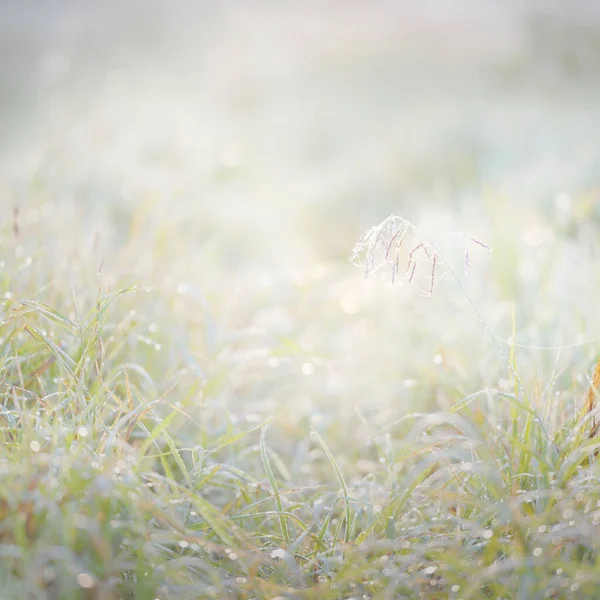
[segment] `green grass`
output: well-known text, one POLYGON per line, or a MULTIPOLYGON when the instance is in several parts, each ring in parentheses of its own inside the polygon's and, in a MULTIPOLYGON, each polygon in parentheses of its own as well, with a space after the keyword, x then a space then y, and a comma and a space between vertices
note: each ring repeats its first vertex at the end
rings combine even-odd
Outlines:
POLYGON ((598 86, 593 21, 568 11, 578 22, 569 29, 560 13, 500 19, 483 9, 450 15, 447 38, 441 19, 359 3, 282 7, 256 2, 261 11, 223 2, 210 14, 194 5, 162 23, 162 13, 130 12, 113 56, 141 46, 122 64, 106 52, 105 25, 90 28, 92 43, 68 37, 34 69, 32 42, 15 36, 15 73, 37 73, 81 46, 61 81, 31 84, 38 111, 14 130, 0 161, 0 600, 331 600, 600 598, 600 494, 597 438, 588 438, 593 416, 582 414, 582 404, 598 354, 600 317, 597 305, 600 216, 598 208, 598 86), (375 225, 392 210, 412 220, 390 219, 375 225))
MULTIPOLYGON (((475 339, 488 347, 497 372, 506 369, 504 388, 470 385, 470 363, 454 370, 449 347, 435 362, 447 372, 428 374, 434 384, 418 401, 427 411, 410 412, 410 392, 420 389, 405 380, 404 406, 378 403, 376 386, 361 400, 338 380, 334 396, 325 392, 333 375, 357 376, 321 337, 340 326, 342 335, 350 325, 343 320, 323 329, 332 307, 331 290, 351 286, 358 300, 378 310, 402 296, 386 295, 380 284, 361 281, 358 271, 306 277, 289 285, 282 279, 279 306, 314 317, 295 333, 284 335, 249 327, 264 311, 264 293, 257 284, 234 309, 215 315, 179 284, 105 291, 101 273, 91 275, 87 259, 76 263, 83 291, 57 286, 67 279, 44 255, 23 259, 23 245, 37 243, 9 230, 4 233, 5 254, 19 254, 3 268, 3 284, 10 297, 3 299, 0 346, 2 377, 0 522, 2 598, 414 598, 481 598, 594 597, 600 588, 597 534, 600 530, 600 493, 593 451, 600 445, 585 435, 589 417, 580 418, 580 397, 586 383, 561 393, 558 373, 539 381, 518 366, 515 345, 495 355, 502 341, 487 339, 485 321, 475 339), (447 410, 440 409, 436 394, 446 399, 447 410)), ((484 320, 459 277, 444 281, 443 265, 451 265, 440 253, 436 284, 464 299, 462 320, 473 310, 484 320)), ((426 282, 436 246, 432 246, 423 270, 426 282)), ((433 319, 427 338, 442 336, 433 319)), ((341 307, 351 302, 342 290, 341 307)))

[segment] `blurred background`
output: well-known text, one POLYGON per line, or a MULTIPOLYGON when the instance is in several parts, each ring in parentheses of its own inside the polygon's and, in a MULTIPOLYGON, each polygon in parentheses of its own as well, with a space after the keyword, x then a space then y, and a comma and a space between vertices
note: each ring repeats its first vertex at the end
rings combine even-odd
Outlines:
MULTIPOLYGON (((299 354, 300 375, 324 374, 320 384, 301 393, 369 395, 376 385, 381 400, 415 396, 421 374, 428 381, 424 395, 458 373, 466 384, 457 394, 470 393, 480 383, 505 381, 505 368, 457 286, 448 280, 430 300, 363 278, 347 261, 355 241, 368 228, 394 212, 416 223, 430 241, 457 229, 494 247, 494 254, 474 254, 465 286, 501 340, 514 335, 523 345, 566 345, 568 361, 577 361, 580 388, 596 346, 571 346, 600 334, 600 320, 595 315, 597 236, 600 219, 600 70, 600 4, 592 0, 483 2, 478 0, 276 2, 265 0, 182 1, 1 0, 0 5, 0 202, 4 227, 10 229, 16 205, 23 237, 16 254, 35 256, 42 246, 78 290, 86 290, 85 277, 73 274, 73 259, 87 261, 112 281, 152 283, 194 299, 198 305, 174 304, 193 332, 193 310, 208 311, 230 331, 250 327, 299 354)), ((550 370, 558 359, 554 351, 522 350, 523 359, 537 374, 550 370)), ((460 243, 452 259, 462 265, 464 252, 460 243)), ((199 354, 202 340, 185 344, 199 354)))
POLYGON ((168 193, 173 193, 245 228, 281 228, 285 240, 291 229, 305 239, 310 230, 319 253, 346 258, 348 238, 395 211, 414 220, 420 213, 442 205, 453 213, 479 211, 486 191, 501 192, 522 207, 539 200, 551 204, 559 192, 574 194, 593 186, 597 172, 594 131, 598 124, 597 98, 600 9, 596 2, 480 2, 472 0, 411 2, 252 2, 39 0, 15 2, 0 2, 0 123, 4 163, 16 177, 30 177, 31 162, 23 163, 25 153, 37 168, 48 168, 70 152, 83 163, 80 177, 91 189, 80 200, 103 202, 131 195, 139 180, 149 175, 168 193))

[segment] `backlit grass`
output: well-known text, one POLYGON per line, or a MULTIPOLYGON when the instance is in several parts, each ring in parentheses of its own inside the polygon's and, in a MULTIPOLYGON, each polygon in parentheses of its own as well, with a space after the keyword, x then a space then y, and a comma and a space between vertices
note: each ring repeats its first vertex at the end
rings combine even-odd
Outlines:
MULTIPOLYGON (((537 17, 535 10, 486 12, 480 3, 436 17, 428 6, 381 3, 214 3, 175 3, 164 13, 132 2, 128 14, 81 11, 53 37, 42 25, 5 42, 17 57, 0 77, 2 92, 15 86, 32 101, 3 111, 0 163, 0 600, 252 600, 534 599, 600 597, 600 502, 596 394, 600 317, 598 311, 598 89, 593 20, 571 9, 537 17), (93 27, 73 35, 91 14, 93 27)), ((33 18, 24 8, 10 18, 33 18)))

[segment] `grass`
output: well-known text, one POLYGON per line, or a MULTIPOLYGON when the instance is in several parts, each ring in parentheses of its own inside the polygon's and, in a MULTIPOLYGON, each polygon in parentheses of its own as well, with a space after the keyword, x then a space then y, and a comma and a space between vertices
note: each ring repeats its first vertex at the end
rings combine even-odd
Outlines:
MULTIPOLYGON (((151 14, 147 31, 157 60, 111 72, 99 89, 35 87, 31 95, 50 100, 18 147, 0 158, 0 600, 252 600, 538 599, 600 597, 600 501, 596 399, 600 321, 595 303, 598 285, 597 70, 584 21, 559 43, 555 34, 566 27, 561 16, 490 28, 488 12, 457 14, 452 45, 423 14, 345 7, 252 10, 225 3, 217 16, 173 11, 169 43, 156 43, 151 14), (360 234, 393 210, 412 219, 392 217, 360 234), (218 31, 203 39, 204 23, 218 31), (481 36, 466 35, 481 21, 481 36)), ((122 45, 135 47, 134 11, 124 25, 122 45)), ((93 31, 99 48, 106 47, 104 28, 93 31)), ((68 58, 64 45, 47 59, 68 58)))
MULTIPOLYGON (((568 402, 558 401, 557 374, 542 385, 518 370, 516 346, 509 346, 505 387, 472 388, 460 396, 458 378, 436 384, 454 399, 446 410, 416 412, 362 403, 345 406, 343 396, 316 409, 309 398, 284 400, 290 381, 308 390, 317 370, 333 371, 286 338, 277 341, 255 331, 224 332, 205 306, 200 325, 187 305, 189 291, 180 284, 158 290, 136 286, 109 292, 98 273, 96 294, 58 288, 46 256, 24 257, 25 233, 15 226, 4 232, 5 249, 16 257, 3 267, 5 290, 1 328, 2 381, 0 521, 2 598, 367 598, 594 597, 600 587, 596 534, 600 529, 600 496, 594 452, 600 444, 588 435, 594 419, 575 393, 568 402), (186 337, 193 322, 198 338, 186 337)), ((406 283, 418 285, 412 264, 417 245, 425 249, 419 271, 469 295, 460 279, 444 282, 443 269, 457 277, 437 245, 425 248, 421 238, 397 247, 406 257, 389 253, 365 261, 391 261, 393 279, 399 279, 401 261, 407 260, 406 283)), ((397 229, 384 226, 385 235, 369 238, 389 249, 397 229)), ((296 295, 316 290, 295 284, 296 295)), ((419 233, 400 219, 404 232, 419 233)))

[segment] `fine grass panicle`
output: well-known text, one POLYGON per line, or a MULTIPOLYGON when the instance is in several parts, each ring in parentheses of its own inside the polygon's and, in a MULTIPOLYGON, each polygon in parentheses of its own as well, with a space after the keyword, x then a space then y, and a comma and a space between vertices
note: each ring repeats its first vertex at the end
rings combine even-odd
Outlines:
POLYGON ((406 281, 422 294, 429 295, 433 292, 436 277, 443 277, 452 274, 451 268, 439 249, 447 239, 457 240, 463 245, 465 274, 469 271, 471 246, 476 246, 491 250, 489 246, 475 239, 459 233, 447 234, 435 244, 425 239, 413 223, 399 216, 391 215, 380 224, 369 229, 355 244, 350 261, 364 270, 365 278, 382 269, 387 269, 392 283, 399 281, 406 281))

